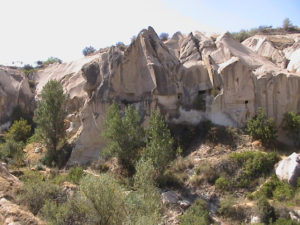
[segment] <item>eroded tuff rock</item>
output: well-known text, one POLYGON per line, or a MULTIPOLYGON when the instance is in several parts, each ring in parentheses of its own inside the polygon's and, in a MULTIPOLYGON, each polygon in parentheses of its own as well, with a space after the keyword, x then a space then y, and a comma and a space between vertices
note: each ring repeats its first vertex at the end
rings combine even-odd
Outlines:
POLYGON ((286 35, 256 35, 245 40, 243 44, 260 55, 268 59, 276 64, 280 67, 286 69, 291 72, 295 72, 300 73, 300 34, 288 34, 286 35))
MULTIPOLYGON (((258 108, 262 107, 268 116, 274 118, 275 122, 279 125, 285 112, 289 111, 300 112, 300 73, 292 73, 280 66, 280 57, 275 54, 272 61, 235 40, 227 33, 219 36, 216 40, 210 38, 199 32, 195 32, 188 35, 177 33, 168 41, 162 42, 152 28, 147 29, 142 30, 134 42, 124 49, 113 46, 91 56, 66 64, 54 64, 38 72, 36 76, 37 88, 37 99, 42 88, 48 80, 55 79, 60 81, 69 97, 68 107, 69 113, 68 117, 69 123, 68 131, 69 138, 75 145, 69 163, 85 163, 98 158, 99 154, 105 145, 105 141, 101 138, 102 124, 108 107, 113 101, 117 101, 123 107, 130 104, 138 109, 142 118, 147 119, 152 109, 157 108, 165 115, 165 119, 172 123, 188 123, 195 124, 204 119, 209 119, 218 124, 238 127, 243 126, 246 120, 254 115, 258 108)), ((282 49, 290 54, 289 59, 299 50, 296 40, 282 49)))
POLYGON ((33 100, 34 96, 30 89, 29 85, 28 80, 24 74, 19 70, 0 66, 0 132, 9 127, 11 122, 10 117, 16 106, 19 106, 23 113, 27 113, 33 111, 34 107, 33 100))

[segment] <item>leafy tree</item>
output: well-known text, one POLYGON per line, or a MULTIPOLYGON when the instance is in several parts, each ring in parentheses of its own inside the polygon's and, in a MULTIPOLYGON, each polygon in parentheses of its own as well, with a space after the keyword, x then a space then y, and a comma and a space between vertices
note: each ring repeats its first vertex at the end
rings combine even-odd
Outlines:
POLYGON ((6 136, 6 140, 7 138, 11 138, 17 142, 19 142, 21 141, 25 143, 26 141, 29 137, 31 133, 31 127, 27 122, 25 119, 21 118, 21 119, 14 122, 5 136, 6 136))
POLYGON ((285 18, 283 22, 283 29, 286 30, 290 29, 293 25, 292 24, 289 18, 285 18))
POLYGON ((169 34, 164 32, 162 33, 161 33, 159 37, 161 39, 159 40, 165 41, 169 39, 169 34))
POLYGON ((277 135, 276 137, 277 130, 276 126, 272 119, 268 119, 264 112, 262 108, 259 108, 257 115, 255 116, 251 119, 247 121, 247 126, 246 130, 252 137, 256 139, 260 139, 264 144, 269 144, 276 139, 277 135))
POLYGON ((46 159, 46 164, 50 164, 55 161, 59 143, 64 140, 65 134, 65 130, 64 121, 66 114, 65 106, 66 98, 61 85, 58 81, 50 80, 44 87, 41 94, 42 99, 39 101, 37 109, 35 110, 34 121, 37 125, 36 131, 40 138, 44 143, 47 149, 46 159))
POLYGON ((144 134, 143 128, 141 127, 140 122, 138 111, 129 106, 125 110, 125 114, 122 118, 117 104, 114 103, 109 107, 106 119, 104 123, 104 130, 102 134, 108 141, 107 146, 103 153, 104 155, 109 156, 113 156, 117 157, 119 161, 124 167, 130 171, 134 170, 134 166, 139 157, 139 149, 143 146, 144 134))
POLYGON ((297 115, 293 112, 289 112, 285 114, 282 123, 282 128, 287 132, 287 136, 292 139, 294 143, 296 146, 300 146, 300 115, 297 115))
POLYGON ((93 47, 91 46, 87 46, 89 47, 85 47, 82 51, 82 54, 85 56, 87 56, 95 52, 97 50, 93 47))
POLYGON ((155 168, 162 172, 168 164, 175 156, 174 145, 173 147, 174 141, 170 132, 161 115, 158 111, 153 111, 150 117, 149 123, 149 127, 146 131, 147 140, 146 141, 146 148, 143 153, 143 157, 146 159, 151 159, 155 168))

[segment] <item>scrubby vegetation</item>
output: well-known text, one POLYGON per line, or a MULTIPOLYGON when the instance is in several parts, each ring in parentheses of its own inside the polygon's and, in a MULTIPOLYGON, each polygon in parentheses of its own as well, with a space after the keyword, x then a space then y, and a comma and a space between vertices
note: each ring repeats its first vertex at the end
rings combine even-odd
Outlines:
POLYGON ((204 200, 198 199, 193 204, 181 217, 180 215, 180 225, 185 225, 200 224, 207 225, 211 224, 211 219, 208 212, 206 203, 204 200))
POLYGON ((270 144, 275 141, 276 137, 277 129, 275 124, 272 119, 268 119, 264 112, 262 108, 259 108, 258 112, 255 117, 254 117, 247 121, 247 127, 246 131, 255 139, 258 139, 262 141, 262 143, 266 144, 270 144))
MULTIPOLYGON (((65 128, 64 124, 66 96, 57 81, 49 81, 42 92, 42 97, 34 117, 37 127, 33 136, 27 121, 23 119, 16 120, 6 134, 0 148, 1 158, 12 164, 13 160, 23 163, 25 155, 23 149, 27 143, 44 143, 47 153, 41 153, 41 160, 29 169, 24 167, 16 173, 24 184, 17 191, 16 202, 49 224, 57 225, 72 224, 88 224, 145 225, 170 224, 213 224, 216 219, 232 224, 248 223, 253 215, 258 216, 263 224, 298 224, 289 218, 288 209, 300 205, 300 187, 293 187, 279 180, 274 174, 274 165, 279 161, 280 156, 267 147, 275 139, 274 124, 265 115, 261 109, 247 124, 247 131, 256 139, 261 139, 266 147, 254 150, 249 138, 242 130, 216 125, 206 120, 194 127, 185 125, 169 125, 164 122, 163 115, 158 111, 152 111, 146 126, 142 126, 142 121, 139 111, 132 106, 124 106, 113 103, 109 108, 104 124, 103 136, 107 142, 107 147, 99 157, 98 161, 92 165, 74 166, 60 170, 71 147, 64 143, 65 128), (179 200, 172 204, 162 199, 165 191, 176 193, 179 200), (249 139, 243 139, 245 135, 249 139)), ((282 127, 288 132, 295 134, 298 120, 296 114, 290 113, 285 115, 282 127)))
POLYGON ((284 115, 284 116, 282 124, 282 128, 286 131, 287 136, 293 141, 296 146, 300 146, 300 115, 297 115, 293 112, 289 112, 284 115))
POLYGON ((89 47, 85 47, 82 51, 82 54, 85 56, 87 56, 92 54, 97 51, 96 50, 94 47, 90 46, 87 46, 89 47))

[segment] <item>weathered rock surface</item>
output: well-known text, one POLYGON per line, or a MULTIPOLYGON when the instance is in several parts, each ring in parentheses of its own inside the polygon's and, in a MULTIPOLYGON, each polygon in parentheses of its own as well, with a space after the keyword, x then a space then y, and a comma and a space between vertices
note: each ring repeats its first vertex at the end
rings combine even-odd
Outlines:
MULTIPOLYGON (((105 145, 105 141, 101 137, 102 125, 107 109, 112 102, 116 101, 123 107, 130 104, 139 110, 141 117, 145 120, 150 114, 152 109, 159 108, 168 122, 196 124, 205 119, 209 119, 218 124, 238 127, 243 126, 246 120, 254 115, 259 107, 263 108, 268 116, 274 118, 275 122, 279 125, 285 112, 289 111, 300 112, 300 73, 295 70, 291 73, 289 68, 297 65, 299 47, 297 37, 283 46, 269 41, 261 47, 268 50, 257 51, 254 43, 249 40, 244 45, 234 40, 229 33, 222 34, 215 40, 199 32, 192 33, 185 35, 178 33, 174 34, 172 38, 164 42, 159 39, 153 28, 142 30, 134 42, 124 49, 113 46, 91 56, 69 63, 51 65, 44 69, 37 72, 35 77, 37 85, 37 99, 45 83, 51 79, 60 81, 69 97, 68 106, 69 114, 67 118, 69 141, 73 141, 75 145, 68 164, 83 163, 96 160, 105 145), (283 56, 290 61, 285 69, 278 65, 284 60, 283 56), (277 52, 280 46, 282 52, 277 52)), ((8 103, 2 103, 5 109, 8 103)))
POLYGON ((33 111, 34 107, 33 100, 34 96, 30 89, 29 85, 28 80, 21 70, 15 69, 0 66, 0 133, 5 129, 10 126, 10 117, 14 110, 16 106, 19 106, 23 113, 27 113, 33 111))
POLYGON ((243 44, 260 55, 268 59, 276 64, 283 69, 287 68, 287 70, 291 72, 295 72, 300 73, 300 34, 288 34, 286 35, 256 35, 245 40, 243 44))
POLYGON ((296 186, 297 182, 297 178, 300 177, 300 155, 296 153, 293 153, 288 157, 280 161, 276 169, 276 174, 279 179, 287 182, 291 185, 296 186))
POLYGON ((17 205, 15 204, 3 197, 0 197, 0 223, 4 225, 40 225, 44 224, 41 220, 34 216, 33 214, 22 209, 17 205))

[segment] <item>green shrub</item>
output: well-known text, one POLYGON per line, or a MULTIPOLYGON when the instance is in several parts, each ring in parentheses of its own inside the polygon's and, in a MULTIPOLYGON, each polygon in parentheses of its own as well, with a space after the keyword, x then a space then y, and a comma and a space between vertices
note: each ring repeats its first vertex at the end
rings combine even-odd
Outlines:
POLYGON ((253 180, 262 176, 264 176, 268 175, 278 161, 279 159, 278 155, 275 153, 266 153, 258 152, 246 151, 248 152, 236 153, 232 153, 229 157, 242 168, 242 170, 241 174, 237 177, 237 181, 236 185, 240 187, 247 187, 253 180))
POLYGON ((221 190, 223 191, 227 191, 231 189, 232 189, 233 185, 234 187, 232 180, 226 177, 226 178, 223 176, 219 177, 215 182, 216 188, 221 190))
POLYGON ((122 224, 122 222, 126 220, 125 201, 126 196, 123 189, 110 175, 106 174, 100 174, 98 178, 90 175, 85 176, 80 183, 80 194, 85 200, 87 205, 90 209, 93 219, 96 223, 101 225, 108 224, 122 224))
POLYGON ((14 163, 18 165, 22 164, 23 157, 24 155, 23 151, 24 143, 22 142, 16 142, 15 140, 11 139, 7 139, 6 142, 1 145, 0 146, 0 159, 5 160, 7 161, 12 160, 12 163, 14 163))
POLYGON ((22 118, 20 120, 14 121, 13 125, 12 125, 9 130, 5 135, 5 139, 10 138, 16 141, 17 142, 22 142, 26 143, 27 139, 30 137, 31 133, 31 127, 27 122, 27 121, 22 118))
POLYGON ((43 65, 46 66, 52 64, 57 63, 61 64, 62 62, 62 60, 56 57, 49 57, 44 63, 43 61, 43 65))
POLYGON ((70 169, 67 175, 66 180, 75 184, 79 184, 80 181, 84 175, 84 173, 83 168, 79 167, 74 167, 70 169))
POLYGON ((299 146, 300 144, 300 115, 297 115, 293 112, 289 112, 285 114, 282 123, 282 127, 286 132, 288 137, 291 138, 296 146, 299 146))
POLYGON ((235 206, 236 202, 236 199, 231 195, 226 195, 220 202, 220 206, 218 210, 218 213, 224 217, 226 218, 230 218, 235 220, 239 220, 241 221, 244 217, 245 216, 243 211, 242 209, 235 206))
POLYGON ((264 112, 262 108, 259 108, 257 115, 255 116, 251 119, 247 121, 247 126, 246 131, 255 139, 259 139, 261 140, 263 144, 269 144, 273 142, 276 138, 277 129, 275 124, 272 119, 268 119, 264 112))
POLYGON ((211 224, 212 221, 209 215, 206 202, 204 200, 198 199, 185 211, 185 213, 181 216, 179 217, 180 221, 180 225, 193 225, 197 224, 202 225, 207 225, 211 224))
POLYGON ((141 156, 146 159, 151 159, 155 168, 157 168, 161 173, 165 169, 168 164, 175 158, 176 154, 174 147, 174 141, 171 135, 170 131, 165 123, 161 114, 157 111, 152 111, 149 121, 149 126, 146 131, 147 140, 146 141, 146 147, 141 156))
POLYGON ((281 182, 275 175, 271 177, 270 180, 265 183, 255 195, 256 199, 257 198, 263 197, 271 199, 273 198, 279 201, 283 201, 290 200, 294 197, 295 192, 293 188, 289 185, 283 182, 281 182))
POLYGON ((144 131, 140 124, 140 118, 137 110, 134 110, 131 105, 125 109, 125 115, 121 118, 121 113, 117 104, 113 103, 109 108, 104 123, 104 129, 102 135, 107 141, 107 147, 103 150, 103 155, 108 157, 113 156, 117 157, 122 166, 132 173, 134 170, 135 163, 137 162, 140 157, 139 150, 143 147, 144 143, 144 131))
POLYGON ((86 199, 76 196, 65 202, 59 204, 56 202, 47 200, 44 205, 39 214, 48 224, 53 225, 64 225, 66 224, 71 225, 91 224, 95 224, 94 218, 90 211, 89 205, 87 204, 86 199))
POLYGON ((28 172, 21 178, 24 182, 24 185, 22 187, 20 193, 19 191, 18 199, 19 203, 25 205, 35 216, 40 210, 44 204, 47 200, 52 200, 57 199, 60 194, 59 187, 59 186, 46 179, 38 172, 28 172))
POLYGON ((266 198, 260 198, 257 203, 257 207, 259 215, 260 215, 262 222, 266 223, 268 225, 271 220, 271 222, 276 220, 275 211, 273 207, 271 206, 266 198))

